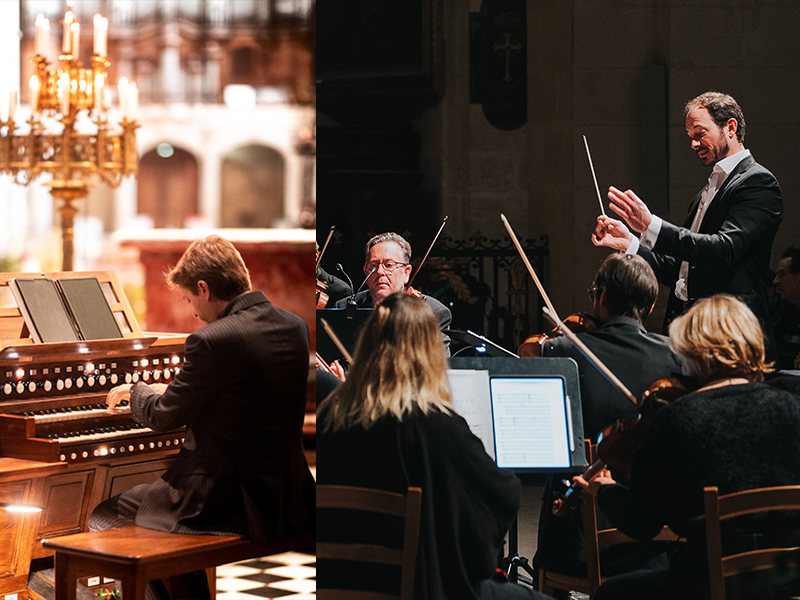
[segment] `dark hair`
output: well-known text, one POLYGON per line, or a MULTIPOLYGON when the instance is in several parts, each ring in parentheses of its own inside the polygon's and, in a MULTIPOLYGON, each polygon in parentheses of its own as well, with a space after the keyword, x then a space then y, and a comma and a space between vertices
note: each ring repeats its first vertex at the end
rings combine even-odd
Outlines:
POLYGON ((800 270, 800 249, 790 246, 782 254, 781 258, 790 258, 790 267, 789 269, 792 274, 797 274, 800 270))
POLYGON ((608 256, 601 265, 591 286, 599 294, 601 288, 606 289, 606 302, 610 313, 614 315, 630 317, 642 323, 646 320, 658 296, 658 283, 655 275, 649 264, 641 256, 622 253, 615 253, 608 256))
POLYGON ((398 234, 393 232, 388 232, 374 236, 368 241, 365 247, 365 260, 369 261, 371 248, 380 243, 389 242, 395 242, 401 247, 404 257, 405 263, 410 264, 411 260, 411 247, 408 241, 398 234))
POLYGON ((167 275, 168 285, 182 287, 196 295, 198 282, 202 280, 207 283, 212 296, 219 300, 230 300, 239 295, 250 290, 251 285, 249 273, 241 256, 231 242, 219 236, 214 235, 192 242, 177 264, 167 275))
POLYGON ((722 130, 730 118, 737 120, 737 128, 736 132, 737 138, 740 143, 744 143, 746 125, 742 111, 735 99, 729 95, 724 93, 709 91, 687 102, 684 108, 684 118, 686 118, 690 112, 698 108, 705 108, 717 126, 722 130))

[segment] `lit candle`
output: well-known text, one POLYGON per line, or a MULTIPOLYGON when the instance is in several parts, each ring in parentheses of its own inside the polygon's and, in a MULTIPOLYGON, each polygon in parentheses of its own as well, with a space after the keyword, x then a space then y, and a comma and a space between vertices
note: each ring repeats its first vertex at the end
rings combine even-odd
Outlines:
POLYGON ((94 81, 94 107, 98 114, 103 111, 103 98, 104 78, 102 74, 96 74, 94 81))
POLYGON ((38 110, 38 97, 40 85, 39 79, 37 75, 33 75, 30 79, 29 85, 31 97, 31 107, 32 113, 36 113, 38 110))
POLYGON ((94 18, 93 43, 94 54, 98 56, 106 56, 107 50, 107 28, 108 20, 97 13, 94 18))
POLYGON ((129 120, 135 120, 137 115, 138 109, 138 85, 134 82, 129 83, 129 120))
POLYGON ((121 77, 119 81, 118 87, 120 108, 123 115, 123 119, 127 119, 128 113, 128 101, 127 95, 128 81, 125 77, 121 77))
POLYGON ((9 101, 8 120, 13 122, 15 114, 17 102, 17 91, 13 90, 10 94, 9 101))
POLYGON ((62 49, 63 53, 67 54, 71 53, 70 52, 71 33, 70 28, 74 20, 74 16, 72 10, 68 9, 65 15, 63 22, 63 38, 62 49))
POLYGON ((80 39, 80 23, 76 21, 71 24, 71 51, 74 57, 77 58, 80 51, 80 47, 79 43, 80 39))
POLYGON ((70 99, 70 79, 68 73, 62 73, 58 83, 61 106, 63 116, 69 117, 70 99))

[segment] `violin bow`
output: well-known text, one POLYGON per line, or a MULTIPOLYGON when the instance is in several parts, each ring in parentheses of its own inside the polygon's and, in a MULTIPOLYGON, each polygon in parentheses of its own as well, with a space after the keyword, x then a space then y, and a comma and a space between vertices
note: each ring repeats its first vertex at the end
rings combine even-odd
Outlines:
POLYGON ((319 265, 331 239, 335 229, 335 225, 331 226, 331 227, 323 247, 316 262, 316 269, 319 269, 319 265))
POLYGON ((332 328, 329 324, 324 318, 320 318, 320 322, 322 323, 324 329, 338 349, 342 354, 347 361, 352 365, 353 361, 352 357, 347 349, 338 337, 332 328))
POLYGON ((511 238, 545 302, 544 313, 585 355, 625 396, 636 405, 638 401, 628 389, 572 331, 562 322, 545 291, 543 286, 531 265, 509 223, 505 216, 501 213, 501 218, 511 238))
POLYGON ((429 247, 422 259, 416 270, 410 279, 407 285, 410 289, 412 283, 416 276, 420 271, 424 263, 432 249, 443 229, 449 216, 445 216, 443 221, 441 225, 429 247))

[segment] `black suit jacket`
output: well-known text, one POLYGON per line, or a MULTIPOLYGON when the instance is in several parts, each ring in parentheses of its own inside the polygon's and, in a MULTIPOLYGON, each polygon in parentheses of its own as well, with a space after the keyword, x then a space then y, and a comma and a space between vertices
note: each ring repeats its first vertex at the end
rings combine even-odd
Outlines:
POLYGON ((218 319, 188 336, 183 366, 162 396, 144 384, 134 386, 130 400, 134 418, 159 432, 187 425, 184 446, 167 472, 147 489, 135 520, 138 525, 164 531, 183 533, 235 533, 261 541, 281 539, 311 531, 315 526, 315 486, 303 453, 302 428, 306 401, 309 358, 307 326, 298 316, 274 307, 260 290, 239 295, 228 304, 218 319))
POLYGON ((768 272, 773 241, 783 217, 783 204, 779 184, 772 174, 748 155, 736 166, 715 195, 697 233, 691 233, 690 227, 698 208, 702 191, 693 198, 683 228, 664 221, 653 252, 641 247, 639 253, 649 262, 660 282, 670 288, 664 327, 698 299, 720 293, 732 294, 745 301, 759 318, 766 323, 768 315, 766 295, 768 282, 768 272), (686 305, 673 295, 681 264, 685 260, 690 264, 687 285, 689 301, 686 305))
MULTIPOLYGON (((447 307, 435 298, 424 294, 420 294, 420 298, 426 302, 433 310, 440 328, 442 330, 449 328, 452 320, 452 313, 447 307)), ((365 290, 355 295, 353 299, 358 308, 375 308, 369 290, 365 290)), ((445 349, 446 356, 450 357, 450 338, 444 333, 442 333, 442 339, 445 349)), ((351 298, 343 298, 336 303, 335 308, 346 308, 347 303, 351 298)))

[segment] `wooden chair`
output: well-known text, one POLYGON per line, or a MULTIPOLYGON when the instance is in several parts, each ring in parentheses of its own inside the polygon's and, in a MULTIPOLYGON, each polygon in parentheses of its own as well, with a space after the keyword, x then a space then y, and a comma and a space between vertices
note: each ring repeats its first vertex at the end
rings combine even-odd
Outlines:
MULTIPOLYGON (((372 512, 404 518, 403 546, 399 549, 374 544, 344 543, 316 543, 317 559, 336 559, 369 562, 397 566, 401 567, 401 587, 399 595, 349 590, 331 589, 325 588, 319 595, 327 600, 412 600, 419 532, 422 490, 411 486, 406 494, 354 487, 317 484, 316 489, 316 502, 318 508, 352 509, 357 511, 372 512)), ((318 592, 323 590, 318 583, 318 592)))
MULTIPOLYGON (((554 589, 567 590, 573 590, 587 594, 593 598, 597 589, 604 580, 600 567, 600 548, 613 545, 636 541, 631 538, 616 528, 599 530, 597 524, 597 505, 595 497, 589 494, 583 494, 584 500, 582 510, 587 570, 586 576, 560 573, 546 568, 539 568, 539 591, 552 596, 554 589)), ((680 538, 666 526, 662 530, 654 539, 661 541, 676 541, 680 538)), ((591 465, 598 459, 596 445, 585 439, 586 454, 591 465)), ((541 510, 549 510, 550 506, 543 506, 541 510)))
POLYGON ((800 548, 796 547, 788 548, 779 547, 746 551, 734 554, 723 556, 720 528, 720 522, 738 516, 762 512, 790 510, 800 510, 800 485, 753 489, 719 496, 718 487, 704 487, 704 503, 710 588, 712 600, 725 600, 725 578, 748 571, 767 569, 774 567, 780 562, 797 566, 800 548))

